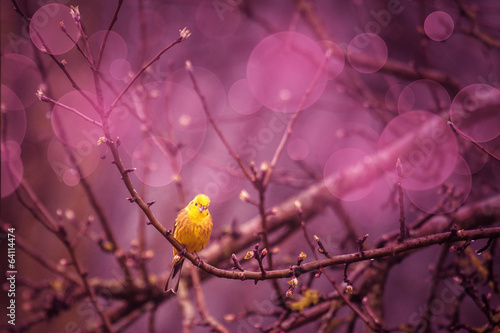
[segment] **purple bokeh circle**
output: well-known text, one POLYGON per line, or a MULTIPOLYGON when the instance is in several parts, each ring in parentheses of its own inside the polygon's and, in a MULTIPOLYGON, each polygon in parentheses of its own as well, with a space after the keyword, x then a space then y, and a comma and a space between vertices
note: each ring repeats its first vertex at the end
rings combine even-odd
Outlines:
POLYGON ((420 209, 428 213, 449 213, 459 208, 465 201, 468 197, 471 189, 472 181, 471 172, 465 160, 459 154, 455 168, 448 178, 441 184, 429 189, 420 191, 411 190, 407 190, 408 197, 413 204, 420 209))
POLYGON ((445 88, 438 83, 432 80, 423 79, 421 80, 414 81, 405 87, 399 96, 398 101, 398 110, 400 114, 414 110, 425 110, 436 114, 448 109, 450 107, 451 101, 450 97, 445 88))
POLYGON ((247 77, 250 88, 254 95, 263 105, 272 110, 282 112, 296 112, 300 106, 303 110, 318 100, 324 91, 328 77, 326 67, 324 68, 325 55, 317 43, 307 36, 294 32, 279 32, 262 39, 253 50, 247 64, 247 77), (306 91, 310 92, 305 98, 306 91))
POLYGON ((362 73, 374 73, 381 69, 386 63, 388 56, 388 52, 387 45, 381 37, 372 33, 362 33, 353 38, 349 44, 347 50, 347 56, 352 67, 362 73))
MULTIPOLYGON (((339 150, 330 156, 325 165, 323 171, 323 175, 325 179, 331 175, 338 172, 345 172, 347 175, 361 163, 366 162, 369 157, 370 156, 363 151, 355 148, 346 148, 339 150)), ((371 181, 352 185, 352 188, 346 188, 335 183, 327 182, 326 185, 331 194, 342 200, 349 201, 356 201, 368 195, 373 188, 375 183, 373 178, 371 181)), ((342 175, 340 179, 342 179, 349 176, 342 175)))
MULTIPOLYGON (((97 126, 87 121, 73 112, 61 106, 55 105, 53 109, 51 121, 53 129, 57 137, 63 142, 70 146, 78 149, 89 146, 97 147, 97 143, 100 137, 104 135, 102 130, 97 126)), ((75 109, 82 114, 96 121, 101 121, 100 117, 88 100, 77 91, 72 91, 58 99, 58 102, 75 109)), ((90 93, 86 91, 86 95, 91 98, 94 96, 90 93)))
POLYGON ((450 15, 442 11, 435 11, 427 16, 424 22, 424 30, 427 36, 431 39, 435 41, 443 41, 449 38, 452 34, 454 30, 454 22, 450 15))
POLYGON ((30 21, 29 31, 32 41, 38 49, 51 54, 57 55, 65 53, 74 47, 80 36, 80 32, 71 15, 69 7, 61 4, 53 4, 44 5, 34 13, 30 21), (62 22, 70 38, 63 32, 59 25, 62 22))
POLYGON ((154 136, 146 139, 138 144, 132 155, 132 166, 137 169, 134 173, 143 183, 155 187, 161 187, 169 184, 179 175, 182 165, 182 157, 176 145, 166 138, 158 136, 154 136))
POLYGON ((452 102, 450 110, 450 118, 454 125, 467 135, 477 141, 482 142, 489 141, 500 135, 500 90, 485 84, 472 84, 462 89, 455 97, 452 102))
POLYGON ((20 54, 6 54, 1 57, 1 78, 2 84, 8 86, 19 98, 25 107, 28 107, 38 100, 36 96, 36 91, 41 88, 42 80, 40 71, 37 65, 29 58, 20 54))
POLYGON ((2 118, 2 142, 5 141, 12 140, 20 144, 21 144, 25 136, 27 128, 27 122, 26 115, 23 104, 15 93, 11 89, 4 85, 1 85, 0 90, 0 95, 2 118))
POLYGON ((456 163, 458 152, 458 145, 456 137, 446 122, 440 117, 426 111, 409 111, 395 118, 385 127, 380 136, 378 147, 382 165, 388 178, 395 183, 399 182, 396 164, 398 157, 401 162, 401 183, 404 188, 416 190, 422 190, 431 188, 443 182, 452 172, 456 163))
POLYGON ((262 105, 253 95, 250 89, 247 78, 236 81, 230 88, 228 96, 229 102, 232 108, 237 112, 244 115, 248 115, 256 112, 260 109, 262 105))

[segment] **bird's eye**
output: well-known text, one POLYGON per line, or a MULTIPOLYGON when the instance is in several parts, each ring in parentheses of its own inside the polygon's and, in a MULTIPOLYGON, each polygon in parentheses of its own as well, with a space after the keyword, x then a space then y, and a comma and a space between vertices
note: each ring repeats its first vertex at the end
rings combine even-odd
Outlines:
POLYGON ((199 204, 195 203, 195 207, 196 206, 199 204))

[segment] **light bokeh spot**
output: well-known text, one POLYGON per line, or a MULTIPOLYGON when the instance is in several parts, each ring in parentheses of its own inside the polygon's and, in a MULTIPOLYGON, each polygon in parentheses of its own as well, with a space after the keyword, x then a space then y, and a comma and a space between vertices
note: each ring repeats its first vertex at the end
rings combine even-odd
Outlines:
POLYGON ((307 36, 296 32, 279 32, 262 39, 253 50, 247 64, 247 75, 249 86, 256 99, 269 109, 281 112, 296 112, 299 107, 306 108, 314 103, 324 91, 327 79, 327 66, 323 66, 326 56, 317 43, 307 36), (307 89, 311 89, 306 99, 302 101, 307 89))
POLYGON ((29 32, 32 41, 38 49, 44 52, 56 55, 66 53, 74 47, 80 36, 80 32, 73 19, 70 13, 70 7, 54 3, 43 6, 34 13, 30 21, 29 32), (67 33, 71 38, 66 35, 59 26, 60 22, 63 22, 67 33))
POLYGON ((441 11, 435 11, 427 16, 424 22, 424 30, 427 36, 431 39, 435 41, 443 41, 449 38, 452 34, 454 30, 454 22, 450 15, 445 12, 441 11))

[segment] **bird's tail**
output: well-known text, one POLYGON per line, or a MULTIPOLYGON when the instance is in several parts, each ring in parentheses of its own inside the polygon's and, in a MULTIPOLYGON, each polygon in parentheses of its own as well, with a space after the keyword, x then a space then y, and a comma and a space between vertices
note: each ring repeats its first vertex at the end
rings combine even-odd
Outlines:
POLYGON ((165 286, 164 291, 169 292, 176 294, 178 289, 183 264, 184 260, 181 260, 181 261, 173 266, 171 270, 170 275, 167 281, 165 286))

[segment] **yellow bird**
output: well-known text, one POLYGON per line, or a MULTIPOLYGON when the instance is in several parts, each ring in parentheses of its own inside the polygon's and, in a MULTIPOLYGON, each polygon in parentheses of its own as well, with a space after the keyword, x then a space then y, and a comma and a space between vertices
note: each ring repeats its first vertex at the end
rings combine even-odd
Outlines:
MULTIPOLYGON (((189 204, 178 213, 173 230, 173 235, 175 239, 184 246, 188 252, 192 252, 196 254, 206 246, 210 238, 213 224, 208 208, 210 201, 209 197, 203 194, 198 194, 189 204)), ((164 291, 177 293, 184 257, 175 256, 180 252, 174 247, 173 252, 173 266, 168 279, 164 291)))

